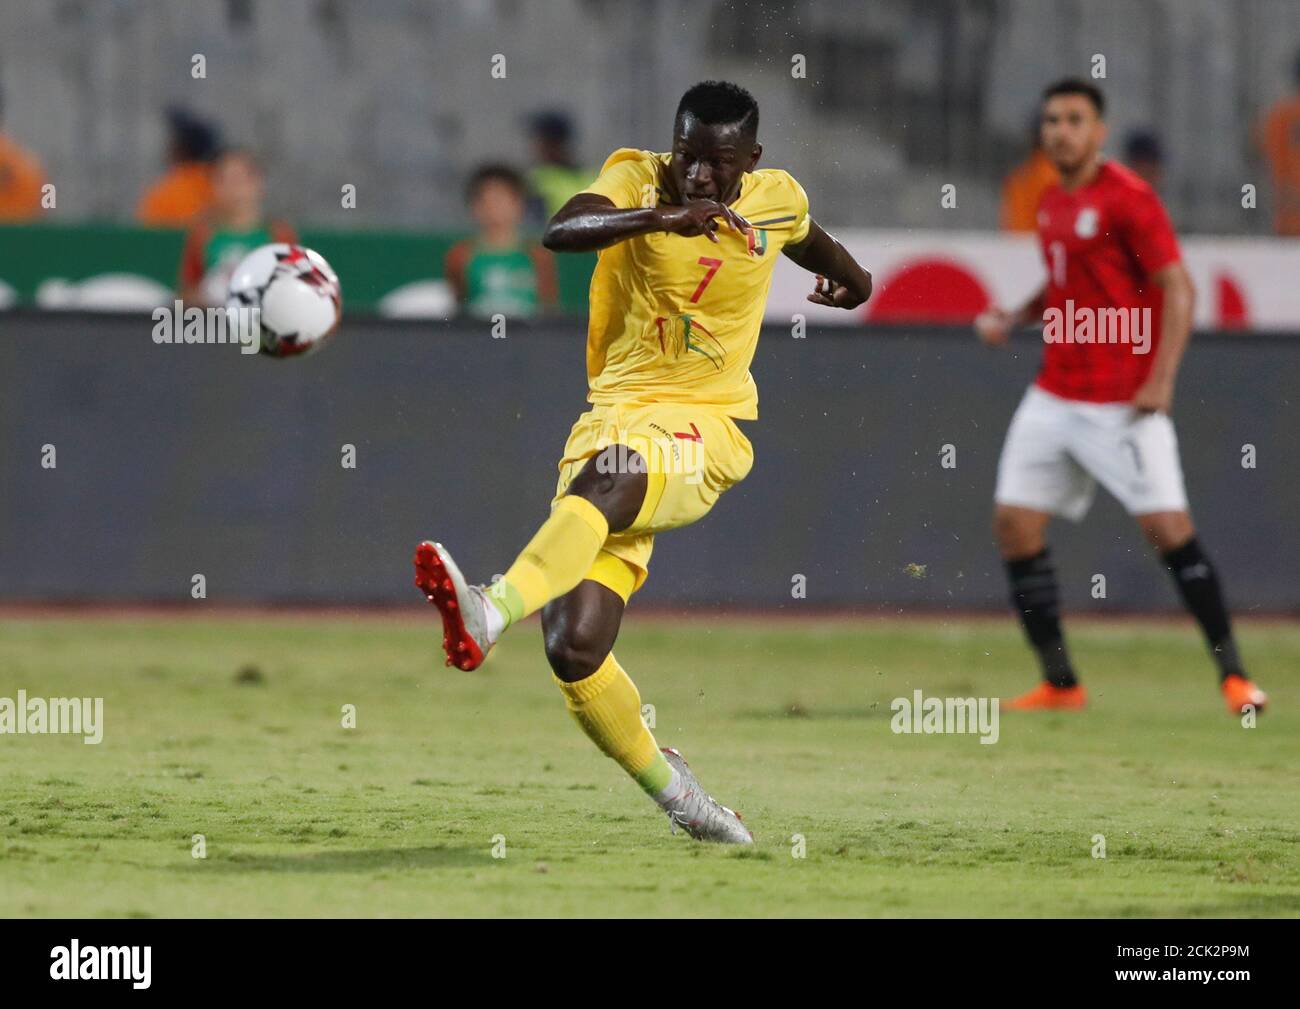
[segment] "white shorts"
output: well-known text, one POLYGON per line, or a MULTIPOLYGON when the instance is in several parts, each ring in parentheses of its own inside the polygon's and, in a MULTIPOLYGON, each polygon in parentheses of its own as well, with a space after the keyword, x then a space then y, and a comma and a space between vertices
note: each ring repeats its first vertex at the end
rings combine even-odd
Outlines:
POLYGON ((1128 403, 1092 403, 1062 398, 1031 385, 1013 416, 1000 457, 995 500, 1000 504, 1025 507, 1079 521, 1089 511, 1099 481, 1132 515, 1188 510, 1174 424, 1166 414, 1138 414, 1128 403))

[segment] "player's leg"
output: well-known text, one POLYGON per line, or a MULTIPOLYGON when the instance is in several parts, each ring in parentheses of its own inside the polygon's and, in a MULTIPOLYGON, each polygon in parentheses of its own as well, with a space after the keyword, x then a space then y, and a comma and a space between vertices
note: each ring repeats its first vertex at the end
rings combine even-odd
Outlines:
POLYGON ((628 529, 640 511, 646 495, 648 479, 644 463, 634 451, 612 444, 586 462, 553 509, 552 513, 489 594, 497 603, 508 626, 572 590, 586 576, 609 534, 628 529))
POLYGON ((1267 698, 1243 673, 1217 573, 1200 546, 1189 512, 1175 429, 1170 417, 1161 413, 1136 415, 1127 406, 1092 411, 1094 421, 1081 427, 1077 449, 1087 467, 1135 519, 1148 541, 1156 548, 1170 572, 1183 601, 1202 629, 1221 674, 1221 688, 1231 711, 1239 712, 1246 703, 1261 709, 1267 698))
POLYGON ((645 579, 655 534, 696 522, 709 512, 723 491, 746 475, 753 463, 752 447, 731 419, 720 413, 688 405, 660 404, 618 413, 616 455, 592 472, 586 468, 569 482, 567 466, 562 466, 559 494, 589 493, 600 471, 623 466, 646 473, 637 513, 625 525, 632 503, 619 516, 611 506, 611 532, 590 571, 576 588, 544 606, 542 613, 548 659, 567 704, 583 731, 622 767, 658 802, 675 828, 680 825, 695 839, 736 843, 753 841, 738 815, 710 797, 677 751, 659 749, 640 715, 640 697, 630 678, 611 652, 625 603, 645 579))
POLYGON ((1044 681, 1037 688, 1006 703, 1009 710, 1082 706, 1086 700, 1070 660, 1061 625, 1057 579, 1045 537, 1046 526, 1053 514, 1080 519, 1091 503, 1093 484, 1066 451, 1071 420, 1069 404, 1032 387, 1013 416, 999 462, 993 532, 1009 579, 1011 602, 1038 660, 1044 681))
POLYGON ((1185 509, 1137 514, 1136 520, 1144 536, 1159 553, 1187 609, 1200 625, 1220 675, 1221 688, 1230 710, 1236 714, 1249 704, 1259 711, 1267 702, 1267 697, 1246 675, 1232 631, 1230 618, 1217 571, 1201 546, 1189 513, 1185 509))
POLYGON ((627 600, 639 579, 630 565, 606 551, 601 553, 588 578, 564 595, 547 603, 541 611, 546 654, 556 683, 565 698, 567 708, 585 734, 639 784, 669 817, 674 827, 681 826, 695 839, 730 843, 752 843, 752 836, 736 813, 716 802, 703 789, 677 752, 660 749, 642 716, 640 693, 612 652, 627 600))
POLYGON ((621 766, 653 798, 658 798, 672 783, 673 774, 642 717, 639 691, 612 654, 625 606, 625 596, 599 581, 587 579, 566 594, 545 604, 541 612, 545 651, 555 679, 576 722, 599 749, 621 766))
POLYGON ((612 444, 587 460, 549 516, 505 573, 490 589, 468 584, 445 548, 429 541, 418 546, 415 560, 417 585, 441 612, 448 663, 467 670, 478 667, 488 651, 508 627, 573 589, 589 571, 610 533, 627 528, 637 516, 646 497, 647 473, 636 454, 612 444))
POLYGON ((1038 659, 1043 679, 1039 688, 1006 702, 1010 710, 1046 707, 1078 707, 1085 701, 1065 643, 1060 619, 1058 582, 1045 539, 1045 531, 1051 516, 1045 511, 999 503, 995 508, 994 533, 1009 579, 1012 605, 1018 615, 1027 638, 1038 659))

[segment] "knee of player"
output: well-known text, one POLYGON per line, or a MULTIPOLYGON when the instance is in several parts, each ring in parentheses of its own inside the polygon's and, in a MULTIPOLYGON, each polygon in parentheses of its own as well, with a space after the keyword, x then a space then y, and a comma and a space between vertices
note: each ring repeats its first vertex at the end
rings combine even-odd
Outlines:
POLYGON ((998 508, 994 513, 992 521, 992 530, 995 538, 999 544, 1005 546, 1013 544, 1020 538, 1021 534, 1020 524, 1015 515, 998 508))
POLYGON ((602 644, 593 636, 584 635, 580 631, 567 627, 547 629, 544 638, 544 646, 547 659, 556 676, 566 682, 576 682, 593 674, 603 662, 606 654, 602 644))
POLYGON ((1155 516, 1144 517, 1138 521, 1142 531, 1149 543, 1159 551, 1166 552, 1176 549, 1184 544, 1194 536, 1195 530, 1189 516, 1184 513, 1166 513, 1155 516))
POLYGON ((582 497, 594 505, 605 517, 612 532, 628 527, 634 521, 644 499, 648 480, 644 456, 625 445, 615 444, 607 447, 591 459, 569 486, 567 493, 582 497))
POLYGON ((1036 552, 1042 548, 1042 528, 1041 524, 1026 518, 1024 515, 1008 509, 999 508, 995 512, 993 522, 993 533, 1003 555, 1010 559, 1036 552))

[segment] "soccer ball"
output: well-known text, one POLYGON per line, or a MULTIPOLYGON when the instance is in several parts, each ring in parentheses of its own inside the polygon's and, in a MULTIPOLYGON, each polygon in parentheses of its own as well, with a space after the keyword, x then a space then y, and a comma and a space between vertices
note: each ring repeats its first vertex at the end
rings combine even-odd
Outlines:
POLYGON ((227 304, 228 321, 244 333, 249 326, 260 335, 261 352, 274 357, 287 357, 308 353, 322 345, 339 324, 341 309, 341 288, 336 275, 324 258, 314 251, 303 246, 277 243, 262 246, 249 253, 237 266, 230 280, 227 304))

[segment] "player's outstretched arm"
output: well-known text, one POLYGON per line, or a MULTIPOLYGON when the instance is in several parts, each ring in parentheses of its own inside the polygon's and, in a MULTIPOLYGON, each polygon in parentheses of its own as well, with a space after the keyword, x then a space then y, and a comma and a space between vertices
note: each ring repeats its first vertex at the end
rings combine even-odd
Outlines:
POLYGON ((690 237, 705 235, 716 244, 719 221, 738 231, 747 232, 751 229, 747 221, 725 204, 710 200, 693 200, 684 205, 664 205, 651 208, 618 208, 609 198, 593 193, 580 193, 571 198, 550 220, 543 235, 543 246, 554 252, 585 252, 599 250, 638 235, 660 231, 690 237))
POLYGON ((806 297, 812 303, 853 310, 868 300, 872 291, 872 279, 870 273, 859 265, 840 242, 812 221, 806 238, 796 245, 788 245, 783 250, 784 254, 801 267, 816 275, 814 291, 806 297))

